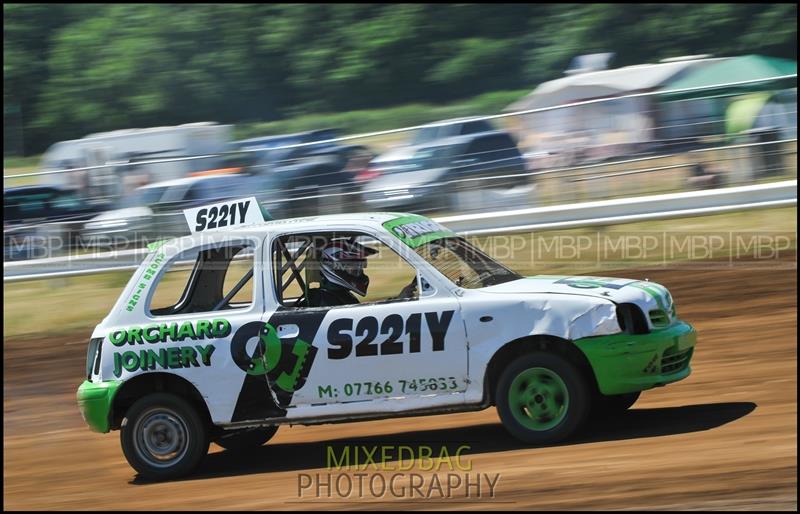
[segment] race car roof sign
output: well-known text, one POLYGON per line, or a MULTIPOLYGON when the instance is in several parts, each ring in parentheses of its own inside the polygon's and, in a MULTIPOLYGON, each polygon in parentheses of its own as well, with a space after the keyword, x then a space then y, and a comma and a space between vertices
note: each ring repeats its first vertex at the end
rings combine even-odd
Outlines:
POLYGON ((385 222, 382 226, 406 244, 412 248, 416 248, 428 242, 447 237, 456 237, 455 233, 432 220, 423 216, 415 215, 408 215, 385 222))
POLYGON ((183 211, 190 229, 192 233, 204 232, 221 229, 228 229, 248 225, 263 223, 265 220, 262 210, 255 197, 230 200, 183 211))

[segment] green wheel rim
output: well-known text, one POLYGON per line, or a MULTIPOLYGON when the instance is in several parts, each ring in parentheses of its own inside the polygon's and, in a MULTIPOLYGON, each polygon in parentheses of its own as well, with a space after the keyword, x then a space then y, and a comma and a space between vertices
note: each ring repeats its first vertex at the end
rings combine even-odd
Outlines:
POLYGON ((566 385, 557 373, 547 368, 535 367, 526 370, 517 375, 512 382, 508 393, 509 405, 512 413, 516 420, 526 428, 537 431, 549 430, 556 426, 565 418, 569 404, 569 395, 566 385))

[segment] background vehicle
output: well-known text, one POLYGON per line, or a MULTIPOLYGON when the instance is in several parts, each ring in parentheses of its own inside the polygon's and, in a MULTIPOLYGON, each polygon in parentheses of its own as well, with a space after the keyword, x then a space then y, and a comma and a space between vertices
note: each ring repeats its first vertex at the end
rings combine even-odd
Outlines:
MULTIPOLYGON (((408 146, 395 148, 372 160, 367 170, 360 175, 363 191, 363 200, 369 210, 402 209, 421 212, 437 209, 456 209, 459 205, 459 193, 468 189, 476 189, 470 179, 507 175, 523 174, 526 170, 526 163, 510 134, 504 131, 495 130, 486 120, 440 122, 420 129, 408 146)), ((528 177, 508 177, 484 182, 481 189, 506 191, 529 182, 528 177)))
POLYGON ((3 197, 4 203, 4 258, 8 260, 42 257, 48 252, 46 245, 37 246, 33 238, 44 238, 55 237, 64 238, 58 247, 63 248, 73 245, 80 232, 81 221, 88 219, 100 211, 100 206, 82 201, 74 191, 52 186, 24 186, 4 189, 3 197))
POLYGON ((257 193, 258 181, 248 175, 232 174, 223 174, 186 178, 154 183, 139 188, 120 202, 117 209, 106 211, 96 216, 85 224, 82 236, 89 244, 105 244, 114 241, 127 244, 180 236, 188 233, 182 210, 195 206, 229 198, 255 195, 260 198, 265 198, 265 194, 257 193))
POLYGON ((231 126, 207 122, 201 122, 169 127, 156 127, 141 129, 127 129, 91 134, 79 139, 55 143, 43 154, 40 169, 44 171, 110 165, 102 168, 54 175, 47 179, 55 185, 76 188, 84 199, 99 197, 118 197, 126 194, 130 184, 134 184, 138 181, 150 182, 176 179, 188 176, 191 172, 219 167, 220 158, 214 157, 191 160, 182 160, 137 166, 120 166, 131 162, 215 154, 224 151, 231 138, 231 126))
POLYGON ((246 159, 248 172, 259 178, 258 188, 263 191, 270 191, 273 197, 266 206, 275 217, 288 217, 329 213, 347 212, 353 210, 357 201, 354 195, 346 195, 328 199, 324 195, 350 192, 356 189, 355 175, 374 154, 364 145, 343 145, 336 142, 322 143, 290 148, 285 148, 292 145, 318 142, 336 138, 339 133, 334 129, 322 129, 303 133, 255 138, 234 142, 233 149, 249 151, 246 159))

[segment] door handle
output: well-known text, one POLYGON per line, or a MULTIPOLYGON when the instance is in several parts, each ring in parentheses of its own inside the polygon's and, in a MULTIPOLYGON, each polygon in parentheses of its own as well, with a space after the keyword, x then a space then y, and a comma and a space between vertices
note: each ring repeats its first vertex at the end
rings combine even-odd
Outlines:
POLYGON ((290 338, 294 338, 299 336, 299 326, 295 324, 289 324, 285 325, 281 325, 277 327, 277 331, 279 339, 290 338))

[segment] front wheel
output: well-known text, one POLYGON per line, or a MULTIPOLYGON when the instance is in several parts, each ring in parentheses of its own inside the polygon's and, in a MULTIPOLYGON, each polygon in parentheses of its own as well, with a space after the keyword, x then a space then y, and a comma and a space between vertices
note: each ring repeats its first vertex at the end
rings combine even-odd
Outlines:
POLYGON ((207 453, 209 446, 209 439, 205 425, 196 411, 187 401, 176 395, 165 393, 156 393, 145 396, 134 403, 128 410, 122 423, 120 436, 123 453, 131 466, 144 478, 155 480, 162 480, 178 478, 193 471, 207 453))
POLYGON ((496 402, 498 413, 506 429, 515 437, 527 443, 538 444, 548 444, 561 441, 573 435, 582 425, 588 414, 590 406, 590 390, 585 379, 572 363, 557 355, 541 352, 535 352, 519 357, 504 370, 498 382, 496 392, 496 402))
POLYGON ((214 439, 214 442, 228 451, 241 451, 256 448, 261 446, 271 439, 278 430, 278 426, 269 426, 271 427, 225 431, 221 435, 214 439))

